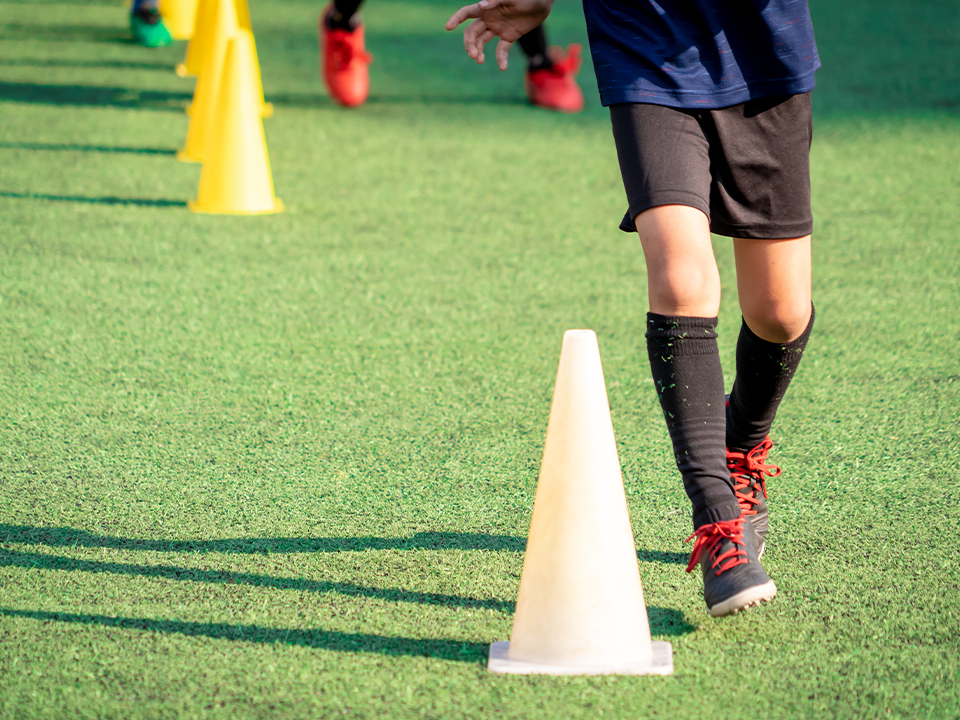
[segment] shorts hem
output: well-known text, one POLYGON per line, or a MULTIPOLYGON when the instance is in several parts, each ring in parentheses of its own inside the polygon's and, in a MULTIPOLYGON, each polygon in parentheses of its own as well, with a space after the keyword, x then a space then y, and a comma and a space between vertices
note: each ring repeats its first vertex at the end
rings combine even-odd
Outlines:
POLYGON ((754 224, 748 225, 739 225, 720 223, 711 223, 711 232, 717 235, 734 238, 769 240, 795 239, 812 234, 813 224, 811 219, 800 223, 787 224, 763 225, 754 224))
POLYGON ((667 205, 682 205, 694 208, 704 213, 709 221, 710 215, 709 203, 695 193, 681 190, 665 190, 656 192, 635 202, 631 203, 619 226, 620 230, 630 233, 636 232, 634 218, 641 213, 652 208, 667 205))

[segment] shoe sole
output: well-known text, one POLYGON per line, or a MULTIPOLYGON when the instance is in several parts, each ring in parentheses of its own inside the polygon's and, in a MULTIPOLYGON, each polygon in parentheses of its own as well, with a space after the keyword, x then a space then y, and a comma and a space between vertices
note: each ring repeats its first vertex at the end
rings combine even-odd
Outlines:
POLYGON ((752 606, 759 606, 761 602, 772 600, 777 594, 775 583, 771 580, 766 583, 746 589, 722 602, 708 609, 709 614, 715 618, 737 613, 752 606))

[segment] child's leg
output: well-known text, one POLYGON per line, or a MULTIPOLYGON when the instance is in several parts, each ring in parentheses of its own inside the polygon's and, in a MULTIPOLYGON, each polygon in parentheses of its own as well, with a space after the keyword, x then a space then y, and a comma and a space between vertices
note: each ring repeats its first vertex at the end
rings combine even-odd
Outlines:
POLYGON ((811 245, 809 236, 790 240, 770 240, 738 239, 734 240, 739 296, 743 320, 737 347, 737 374, 727 410, 726 445, 731 450, 747 453, 765 440, 780 403, 797 369, 813 325, 813 310, 811 302, 811 245))
POLYGON ((575 113, 583 109, 584 102, 583 94, 575 79, 581 64, 581 46, 577 44, 570 44, 565 52, 558 48, 549 49, 544 26, 541 24, 518 39, 518 43, 527 57, 527 67, 524 76, 524 89, 532 104, 542 108, 564 112, 575 113))
POLYGON ((359 12, 363 0, 333 0, 322 12, 319 25, 319 40, 321 55, 321 73, 331 97, 342 106, 355 107, 365 102, 369 92, 369 75, 368 66, 372 61, 372 56, 366 52, 364 27, 359 12))
POLYGON ((358 21, 356 17, 362 4, 363 0, 334 0, 332 8, 326 19, 329 29, 340 29, 349 31, 354 29, 358 21))
POLYGON ((549 69, 553 65, 549 56, 547 40, 543 24, 519 38, 518 43, 528 59, 528 69, 532 70, 543 69, 549 69))
POLYGON ((693 524, 695 529, 708 524, 736 519, 741 514, 725 463, 724 440, 725 423, 723 378, 716 339, 717 314, 720 302, 720 279, 713 253, 707 218, 700 210, 682 204, 653 207, 637 216, 635 222, 646 259, 650 308, 647 325, 647 347, 653 377, 686 491, 693 505, 693 524))
POLYGON ((647 347, 653 377, 687 495, 691 499, 696 541, 687 570, 700 564, 704 580, 704 598, 711 615, 724 615, 772 598, 777 589, 758 561, 759 542, 752 525, 743 515, 726 466, 724 388, 716 337, 717 316, 720 300, 720 279, 713 253, 708 219, 711 177, 709 145, 699 113, 651 105, 612 105, 611 117, 629 209, 620 228, 638 231, 646 261, 650 308, 647 323, 647 347))

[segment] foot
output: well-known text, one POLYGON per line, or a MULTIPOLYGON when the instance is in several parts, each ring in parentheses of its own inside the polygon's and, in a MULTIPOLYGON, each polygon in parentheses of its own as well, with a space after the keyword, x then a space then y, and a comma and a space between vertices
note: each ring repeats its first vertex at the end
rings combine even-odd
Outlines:
POLYGON ((580 112, 584 106, 583 94, 575 79, 580 69, 582 48, 581 44, 569 44, 566 53, 559 48, 551 48, 551 61, 548 66, 537 69, 528 69, 524 76, 524 90, 533 105, 547 109, 570 113, 580 112))
POLYGON ((130 25, 135 41, 142 46, 154 48, 168 46, 172 41, 172 36, 162 19, 156 7, 147 7, 131 12, 130 25))
POLYGON ((726 461, 734 486, 735 493, 743 515, 749 517, 758 537, 758 557, 761 557, 765 548, 765 539, 769 525, 766 482, 766 477, 777 477, 781 472, 780 467, 766 462, 768 452, 774 446, 768 435, 762 442, 748 452, 743 452, 726 449, 726 461))
POLYGON ((364 38, 364 27, 358 16, 356 22, 349 23, 351 30, 332 26, 329 19, 333 10, 332 4, 325 11, 320 19, 319 30, 322 59, 322 75, 330 95, 336 102, 346 107, 360 106, 367 98, 369 90, 369 77, 368 66, 372 61, 372 56, 365 51, 364 38))
POLYGON ((776 594, 776 587, 760 564, 757 550, 758 544, 753 525, 742 516, 735 520, 715 523, 698 528, 686 541, 697 538, 687 568, 688 573, 699 563, 702 569, 704 585, 704 596, 710 615, 716 617, 728 615, 772 599, 776 594))

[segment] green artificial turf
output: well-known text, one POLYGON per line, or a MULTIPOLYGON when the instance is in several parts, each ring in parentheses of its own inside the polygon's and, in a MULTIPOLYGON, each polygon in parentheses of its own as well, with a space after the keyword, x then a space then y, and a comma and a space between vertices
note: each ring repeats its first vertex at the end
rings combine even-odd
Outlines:
MULTIPOLYGON (((960 385, 960 2, 812 3, 821 54, 813 152, 816 331, 774 431, 783 476, 771 482, 772 529, 763 562, 780 589, 775 602, 728 619, 707 617, 697 576, 685 574, 689 514, 650 381, 642 338, 646 290, 639 241, 616 229, 625 204, 609 127, 587 57, 581 77, 589 107, 579 116, 555 116, 524 104, 519 52, 508 73, 473 65, 441 25, 457 3, 371 0, 366 12, 373 90, 365 107, 345 112, 326 99, 318 76, 315 25, 320 5, 304 0, 253 0, 252 11, 265 89, 277 112, 265 124, 276 188, 287 213, 255 218, 192 215, 200 170, 173 157, 185 138, 192 83, 173 74, 185 45, 149 50, 130 44, 123 5, 5 1, 0 10, 0 718, 785 718, 960 717, 960 574, 957 557, 960 385), (508 639, 562 334, 577 326, 598 333, 652 632, 673 645, 676 672, 670 677, 500 677, 484 669, 488 643, 508 639)), ((725 292, 721 316, 722 357, 731 369, 738 320, 730 243, 716 239, 725 292)), ((558 4, 547 26, 553 43, 586 42, 578 3, 558 4)))

